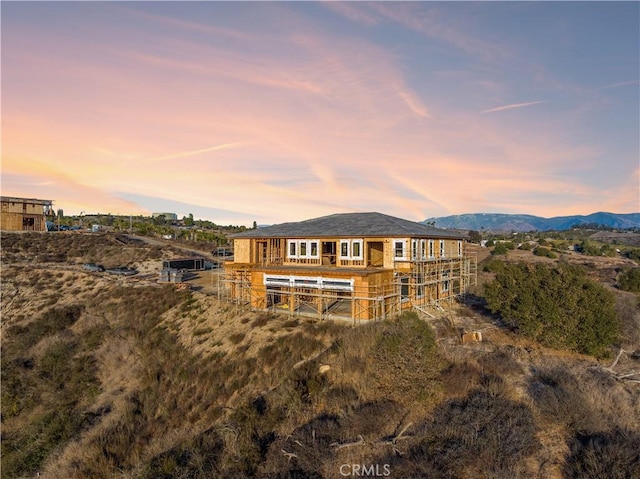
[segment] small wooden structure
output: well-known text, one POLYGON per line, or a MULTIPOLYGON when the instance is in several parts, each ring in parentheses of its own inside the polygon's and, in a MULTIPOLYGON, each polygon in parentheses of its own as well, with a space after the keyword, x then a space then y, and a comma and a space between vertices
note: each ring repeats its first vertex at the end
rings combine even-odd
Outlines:
POLYGON ((461 336, 461 341, 464 345, 464 343, 475 342, 482 342, 482 335, 481 331, 474 331, 470 332, 463 332, 461 336))
POLYGON ((0 229, 4 231, 47 231, 46 223, 47 217, 53 217, 53 201, 49 200, 30 198, 23 198, 3 196, 0 199, 0 229))

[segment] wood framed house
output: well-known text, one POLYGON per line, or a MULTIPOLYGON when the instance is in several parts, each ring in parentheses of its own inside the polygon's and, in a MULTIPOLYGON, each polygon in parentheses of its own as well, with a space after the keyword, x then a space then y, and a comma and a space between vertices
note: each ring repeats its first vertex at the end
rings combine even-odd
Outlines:
POLYGON ((458 233, 378 213, 347 213, 260 228, 232 235, 234 246, 234 258, 225 263, 225 291, 232 300, 247 304, 256 309, 267 309, 301 315, 368 320, 390 317, 412 307, 418 308, 437 305, 439 301, 463 295, 476 278, 476 259, 466 254, 466 238, 458 233))
POLYGON ((46 222, 47 216, 53 216, 53 201, 40 199, 28 198, 22 198, 2 196, 0 199, 0 229, 4 231, 47 231, 46 222))

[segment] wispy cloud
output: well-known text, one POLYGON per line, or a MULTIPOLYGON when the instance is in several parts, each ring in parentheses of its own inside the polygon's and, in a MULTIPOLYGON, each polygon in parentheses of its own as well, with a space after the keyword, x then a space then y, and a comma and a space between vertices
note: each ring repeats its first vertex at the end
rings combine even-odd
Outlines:
POLYGON ((400 90, 398 93, 402 99, 413 112, 417 115, 421 117, 429 117, 429 113, 426 107, 422 104, 420 100, 416 95, 411 92, 407 90, 400 90))
POLYGON ((482 111, 482 113, 490 113, 508 110, 526 107, 535 105, 545 103, 545 101, 531 101, 533 102, 518 103, 505 105, 497 107, 482 111))
POLYGON ((189 157, 193 156, 208 152, 238 148, 245 145, 242 143, 227 143, 200 149, 179 152, 154 158, 149 161, 154 162, 189 157))
POLYGON ((506 57, 510 55, 507 49, 502 45, 486 41, 478 36, 473 35, 469 30, 465 30, 462 22, 463 18, 459 16, 451 17, 446 14, 441 7, 436 4, 431 5, 427 10, 421 9, 419 3, 383 2, 374 2, 369 5, 380 15, 403 26, 426 36, 448 44, 470 54, 489 60, 506 57))
POLYGON ((365 24, 363 25, 372 26, 378 24, 378 19, 369 12, 365 11, 366 4, 357 5, 349 2, 332 2, 323 2, 322 5, 338 14, 343 16, 355 22, 365 24))
POLYGON ((631 81, 628 81, 611 84, 603 86, 598 88, 598 90, 601 90, 615 88, 633 85, 638 85, 640 82, 640 80, 635 80, 631 81))

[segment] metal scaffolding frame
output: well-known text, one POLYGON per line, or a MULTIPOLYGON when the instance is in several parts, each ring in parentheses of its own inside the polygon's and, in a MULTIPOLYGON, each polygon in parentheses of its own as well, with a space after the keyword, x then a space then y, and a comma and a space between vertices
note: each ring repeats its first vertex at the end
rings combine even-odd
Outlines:
MULTIPOLYGON (((362 320, 379 320, 395 316, 407 309, 439 308, 441 302, 463 297, 471 286, 477 284, 477 256, 468 254, 460 257, 416 260, 405 262, 410 265, 407 270, 394 270, 394 280, 387 284, 365 288, 355 288, 351 291, 342 291, 329 288, 319 289, 296 287, 261 285, 254 287, 251 282, 251 274, 253 269, 249 264, 244 267, 226 269, 222 280, 218 282, 218 299, 231 301, 236 304, 249 306, 253 305, 254 309, 271 311, 296 316, 306 316, 323 319, 348 319, 356 323, 362 320)), ((301 268, 298 274, 303 275, 313 272, 313 268, 301 268)))

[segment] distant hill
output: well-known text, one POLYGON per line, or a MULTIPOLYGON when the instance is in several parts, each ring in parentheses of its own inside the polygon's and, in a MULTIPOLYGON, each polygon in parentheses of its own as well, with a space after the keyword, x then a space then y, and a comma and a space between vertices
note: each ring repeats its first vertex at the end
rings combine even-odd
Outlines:
POLYGON ((531 215, 519 214, 480 213, 456 215, 444 217, 427 218, 424 223, 434 222, 437 227, 454 229, 473 230, 510 231, 529 231, 564 230, 569 229, 576 225, 593 224, 622 229, 627 228, 640 227, 640 213, 620 214, 605 212, 599 212, 588 215, 579 215, 545 218, 531 215))

